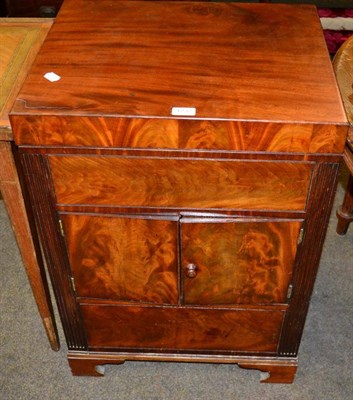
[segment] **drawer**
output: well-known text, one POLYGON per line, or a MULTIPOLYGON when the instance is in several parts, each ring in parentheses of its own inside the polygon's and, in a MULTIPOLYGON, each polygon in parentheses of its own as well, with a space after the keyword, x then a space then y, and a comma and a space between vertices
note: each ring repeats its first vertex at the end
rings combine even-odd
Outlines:
POLYGON ((139 157, 93 156, 52 155, 49 159, 58 203, 63 205, 68 204, 77 205, 81 204, 132 207, 148 207, 190 209, 240 209, 263 210, 305 210, 312 172, 313 163, 305 162, 234 160, 172 159, 139 157))
POLYGON ((144 118, 127 118, 90 116, 12 115, 12 122, 16 143, 20 145, 72 146, 77 147, 167 149, 191 149, 269 152, 304 153, 339 153, 343 151, 347 131, 347 127, 343 125, 290 123, 268 122, 202 120, 182 119, 144 118))
POLYGON ((177 217, 171 217, 167 220, 156 217, 120 217, 108 215, 65 214, 61 213, 60 217, 62 221, 65 234, 66 244, 77 296, 101 299, 109 299, 114 301, 165 304, 178 304, 179 297, 178 286, 177 238, 178 232, 177 217))
POLYGON ((129 306, 101 305, 91 305, 85 304, 80 306, 87 335, 89 349, 93 350, 101 348, 133 348, 157 350, 163 349, 213 351, 264 352, 276 352, 280 334, 284 312, 280 310, 268 310, 246 309, 232 310, 165 307, 166 308, 129 306))

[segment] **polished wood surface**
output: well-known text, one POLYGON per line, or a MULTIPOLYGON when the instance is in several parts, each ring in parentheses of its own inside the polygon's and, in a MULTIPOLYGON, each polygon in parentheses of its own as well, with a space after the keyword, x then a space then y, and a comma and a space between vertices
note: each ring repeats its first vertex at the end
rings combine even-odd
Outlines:
POLYGON ((16 19, 0 18, 0 36, 2 44, 1 48, 0 67, 1 84, 0 101, 0 140, 12 140, 13 137, 9 119, 9 114, 19 90, 42 44, 52 25, 52 20, 44 19, 16 19))
POLYGON ((259 4, 181 2, 139 2, 102 0, 98 4, 81 0, 65 0, 51 32, 22 89, 15 106, 16 113, 31 115, 84 115, 170 117, 172 107, 196 107, 196 117, 204 119, 261 120, 312 123, 346 123, 343 106, 337 101, 338 92, 315 6, 295 5, 277 5, 274 13, 273 5, 259 4), (48 72, 54 72, 62 78, 56 82, 50 82, 42 76, 48 72))
POLYGON ((60 345, 44 266, 36 234, 36 230, 29 206, 25 200, 18 173, 14 155, 13 136, 8 114, 30 67, 44 40, 52 24, 52 20, 44 19, 18 19, 0 18, 0 41, 1 45, 0 66, 0 189, 10 220, 38 309, 51 347, 55 351, 59 350, 60 345))
POLYGON ((247 161, 169 159, 138 157, 56 156, 49 156, 57 200, 58 204, 92 204, 122 206, 170 207, 208 209, 237 209, 304 210, 312 172, 312 163, 267 162, 247 161))
POLYGON ((12 121, 16 131, 16 142, 21 145, 83 146, 125 148, 170 149, 202 149, 211 150, 254 151, 322 153, 341 153, 344 146, 348 128, 344 125, 338 126, 326 124, 307 124, 237 121, 231 121, 135 118, 91 117, 50 116, 14 115, 12 121))
POLYGON ((78 351, 87 349, 86 335, 83 328, 76 297, 74 287, 71 280, 72 276, 65 244, 65 239, 62 234, 57 213, 54 207, 52 183, 50 179, 50 171, 48 167, 46 159, 38 155, 21 154, 21 163, 23 167, 23 173, 29 192, 31 203, 35 213, 36 223, 43 253, 46 259, 46 264, 51 280, 56 302, 60 315, 66 341, 68 348, 78 351))
POLYGON ((65 214, 60 217, 63 222, 66 241, 77 294, 81 297, 87 297, 146 303, 178 304, 177 228, 177 223, 171 220, 155 219, 144 217, 124 218, 113 216, 94 216, 65 214))
POLYGON ((202 355, 175 353, 176 354, 166 353, 161 354, 149 352, 150 353, 122 352, 118 354, 110 353, 100 353, 88 354, 90 353, 69 352, 68 359, 73 376, 92 376, 99 377, 104 376, 106 364, 123 364, 126 360, 139 361, 158 361, 181 362, 196 362, 219 363, 238 364, 239 367, 246 369, 255 369, 265 372, 266 376, 261 379, 261 383, 292 383, 296 374, 297 366, 297 360, 289 357, 282 359, 274 357, 262 357, 258 356, 248 357, 233 355, 202 355))
POLYGON ((350 173, 346 189, 344 200, 342 205, 337 212, 338 221, 336 230, 338 234, 343 235, 346 233, 350 224, 353 220, 353 37, 345 42, 336 55, 333 63, 342 98, 350 125, 350 129, 348 135, 344 155, 344 160, 350 173))
POLYGON ((298 246, 298 251, 296 259, 296 266, 293 271, 293 289, 288 310, 287 310, 282 330, 281 339, 279 345, 278 354, 283 357, 292 357, 297 355, 304 326, 316 277, 331 211, 336 191, 338 174, 340 163, 317 163, 314 170, 311 189, 308 201, 308 206, 306 219, 304 225, 304 229, 301 241, 298 246))
POLYGON ((268 360, 268 363, 262 360, 258 360, 254 360, 249 362, 240 362, 239 365, 241 368, 250 369, 256 369, 268 373, 262 380, 261 378, 261 383, 293 383, 297 369, 297 363, 289 360, 280 360, 282 359, 274 360, 268 360))
POLYGON ((120 363, 126 360, 163 360, 219 362, 237 362, 241 367, 269 372, 268 382, 291 382, 295 374, 298 350, 317 272, 348 126, 315 8, 309 6, 153 1, 143 2, 66 0, 59 16, 18 97, 11 119, 56 297, 68 346, 70 363, 74 374, 98 374, 93 368, 105 363, 120 363), (56 72, 61 78, 53 83, 42 77, 47 72, 56 72), (180 107, 181 115, 171 115, 172 107, 180 107), (84 3, 87 13, 77 12, 84 3))
POLYGON ((216 349, 220 351, 267 352, 274 353, 276 350, 284 313, 278 310, 228 310, 214 309, 178 308, 172 307, 160 308, 131 306, 91 305, 81 305, 81 310, 85 327, 87 332, 89 349, 94 350, 104 347, 117 348, 174 349, 209 350, 216 349))
POLYGON ((299 229, 301 225, 301 221, 275 221, 271 222, 258 220, 250 223, 248 219, 238 220, 191 220, 181 219, 182 227, 181 232, 182 250, 183 286, 184 304, 256 304, 283 303, 287 301, 287 293, 291 279, 294 261, 296 253, 299 229), (188 278, 187 269, 189 264, 196 265, 196 275, 188 278))

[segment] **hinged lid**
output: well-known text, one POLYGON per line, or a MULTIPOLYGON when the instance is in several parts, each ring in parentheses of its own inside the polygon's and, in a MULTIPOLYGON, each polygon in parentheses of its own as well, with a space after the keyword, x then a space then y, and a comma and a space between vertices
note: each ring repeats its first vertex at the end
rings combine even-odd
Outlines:
POLYGON ((345 124, 346 120, 339 96, 330 60, 315 7, 300 5, 191 2, 183 1, 100 1, 66 0, 18 98, 14 112, 22 114, 71 115, 183 118, 170 115, 173 107, 195 110, 195 115, 187 118, 249 120, 345 124), (44 77, 50 71, 61 77, 53 83, 44 77))

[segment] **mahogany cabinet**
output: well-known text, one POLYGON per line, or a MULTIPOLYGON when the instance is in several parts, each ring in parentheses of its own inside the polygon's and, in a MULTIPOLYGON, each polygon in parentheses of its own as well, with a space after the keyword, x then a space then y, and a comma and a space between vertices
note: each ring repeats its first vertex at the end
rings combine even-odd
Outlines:
POLYGON ((68 359, 75 375, 101 375, 103 364, 118 364, 128 360, 157 360, 231 363, 269 373, 266 382, 292 382, 297 368, 297 355, 336 187, 336 179, 347 133, 347 123, 314 6, 149 1, 145 2, 85 2, 86 14, 78 12, 84 1, 66 0, 23 86, 11 114, 15 139, 31 199, 69 350, 68 359))

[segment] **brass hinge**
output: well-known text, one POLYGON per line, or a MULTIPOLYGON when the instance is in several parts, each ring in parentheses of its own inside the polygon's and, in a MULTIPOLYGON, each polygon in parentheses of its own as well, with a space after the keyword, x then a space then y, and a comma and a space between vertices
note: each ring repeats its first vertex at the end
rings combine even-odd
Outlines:
POLYGON ((290 284, 287 291, 287 300, 290 300, 292 296, 293 292, 293 284, 290 284))
POLYGON ((60 232, 62 237, 66 237, 65 236, 62 220, 60 219, 59 219, 58 223, 59 221, 60 232))
POLYGON ((76 293, 76 289, 74 277, 70 277, 71 286, 73 291, 76 293))
POLYGON ((304 227, 302 227, 299 232, 297 243, 298 245, 302 243, 304 234, 304 227))

